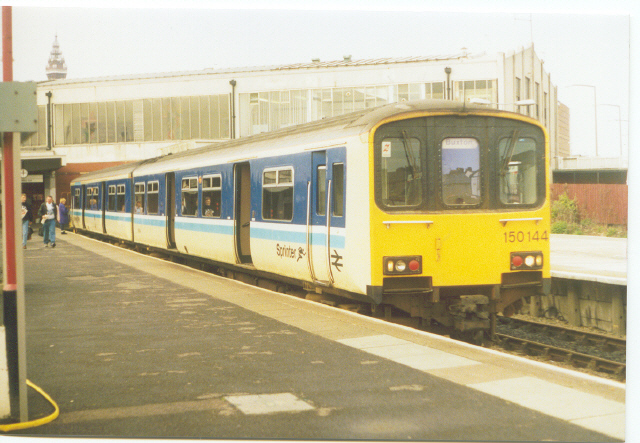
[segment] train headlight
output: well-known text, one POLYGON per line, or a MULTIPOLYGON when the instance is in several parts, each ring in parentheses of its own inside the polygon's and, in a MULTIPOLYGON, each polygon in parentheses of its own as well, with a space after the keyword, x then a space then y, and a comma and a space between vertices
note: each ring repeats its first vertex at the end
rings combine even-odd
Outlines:
POLYGON ((541 269, 544 263, 543 256, 542 252, 538 251, 533 252, 512 252, 510 258, 510 270, 528 270, 541 269))
POLYGON ((535 259, 533 255, 529 255, 525 258, 524 262, 527 267, 533 267, 535 263, 535 259))
POLYGON ((405 275, 422 274, 422 256, 404 256, 402 257, 383 257, 383 275, 405 275))

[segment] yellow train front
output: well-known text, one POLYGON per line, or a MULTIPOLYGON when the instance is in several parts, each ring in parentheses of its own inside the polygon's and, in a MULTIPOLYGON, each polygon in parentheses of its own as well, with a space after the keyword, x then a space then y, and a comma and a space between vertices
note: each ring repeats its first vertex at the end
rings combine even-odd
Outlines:
POLYGON ((425 326, 438 325, 453 329, 462 335, 476 335, 489 329, 496 313, 512 314, 525 297, 548 292, 550 287, 549 246, 550 224, 548 164, 548 134, 538 122, 523 115, 486 109, 471 109, 460 105, 438 109, 410 112, 391 116, 375 124, 368 133, 370 192, 371 284, 368 288, 369 295, 383 306, 394 306, 420 319, 425 326))

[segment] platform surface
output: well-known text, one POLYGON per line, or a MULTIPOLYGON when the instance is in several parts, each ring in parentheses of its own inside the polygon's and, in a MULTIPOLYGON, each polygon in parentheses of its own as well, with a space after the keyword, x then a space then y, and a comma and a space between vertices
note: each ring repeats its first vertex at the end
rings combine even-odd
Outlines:
POLYGON ((551 269, 552 277, 591 281, 610 284, 627 285, 628 242, 626 238, 612 238, 596 236, 566 235, 555 234, 550 237, 551 257, 551 269))
MULTIPOLYGON (((177 438, 356 440, 543 441, 618 441, 625 436, 625 386, 441 337, 282 294, 267 291, 71 234, 59 237, 56 249, 44 248, 36 236, 25 252, 28 379, 48 393, 60 406, 60 416, 49 424, 11 433, 23 435, 177 438)), ((48 404, 30 389, 29 396, 30 417, 50 413, 48 404)))

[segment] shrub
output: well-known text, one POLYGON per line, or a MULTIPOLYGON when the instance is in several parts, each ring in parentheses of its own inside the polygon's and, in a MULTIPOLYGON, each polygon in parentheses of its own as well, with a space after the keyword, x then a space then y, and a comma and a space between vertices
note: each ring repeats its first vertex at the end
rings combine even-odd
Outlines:
POLYGON ((576 200, 570 199, 565 191, 557 200, 552 203, 551 212, 552 220, 557 221, 563 221, 569 224, 577 223, 579 220, 579 213, 576 200))
POLYGON ((566 221, 557 221, 552 224, 551 229, 551 233, 556 234, 563 234, 567 233, 567 229, 568 225, 566 221))

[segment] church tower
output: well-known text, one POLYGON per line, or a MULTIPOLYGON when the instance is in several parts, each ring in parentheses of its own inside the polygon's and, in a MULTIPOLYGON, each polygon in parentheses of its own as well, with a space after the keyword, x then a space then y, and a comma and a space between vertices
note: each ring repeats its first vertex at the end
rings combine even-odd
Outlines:
POLYGON ((56 36, 53 45, 48 64, 46 68, 47 76, 49 80, 65 79, 67 74, 67 68, 64 59, 60 50, 58 41, 56 36))

